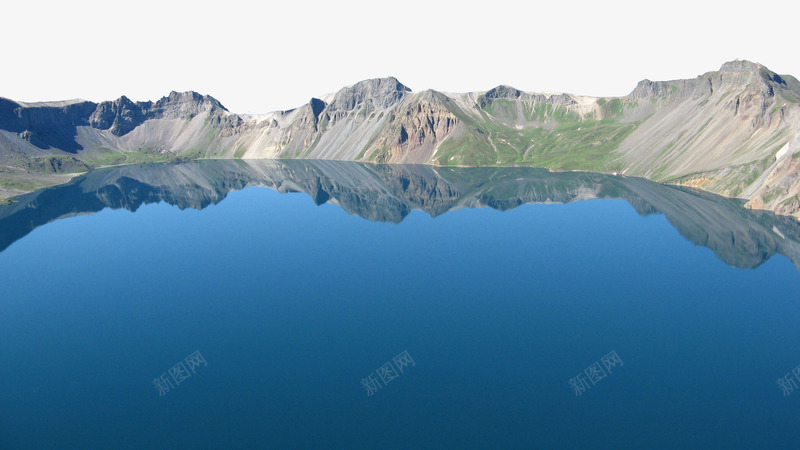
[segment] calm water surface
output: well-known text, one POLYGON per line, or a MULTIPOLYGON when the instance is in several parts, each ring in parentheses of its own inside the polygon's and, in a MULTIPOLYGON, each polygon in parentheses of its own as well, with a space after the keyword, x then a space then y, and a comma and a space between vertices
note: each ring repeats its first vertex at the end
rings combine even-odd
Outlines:
MULTIPOLYGON (((800 365, 800 273, 792 261, 790 227, 762 239, 750 221, 721 224, 762 244, 716 244, 713 235, 693 239, 709 225, 677 226, 684 219, 670 214, 669 204, 685 205, 682 191, 640 194, 638 203, 618 185, 615 198, 560 204, 527 204, 533 188, 518 195, 468 195, 468 189, 506 175, 518 185, 547 187, 550 200, 582 198, 583 188, 612 181, 540 180, 540 173, 472 172, 441 176, 436 186, 415 168, 383 175, 418 203, 405 205, 386 185, 365 181, 345 186, 355 176, 319 177, 353 166, 294 166, 295 176, 263 183, 289 194, 244 182, 209 200, 208 179, 187 175, 183 187, 169 189, 152 181, 179 177, 106 173, 104 182, 88 179, 20 202, 0 222, 8 239, 0 261, 0 448, 797 448, 800 443, 800 390, 785 395, 776 381, 800 365), (312 173, 316 184, 300 181, 300 173, 312 173), (157 378, 170 383, 159 393, 157 378), (48 217, 47 208, 66 208, 48 217)), ((756 219, 768 232, 772 221, 756 219)), ((244 180, 228 174, 216 180, 244 180)))

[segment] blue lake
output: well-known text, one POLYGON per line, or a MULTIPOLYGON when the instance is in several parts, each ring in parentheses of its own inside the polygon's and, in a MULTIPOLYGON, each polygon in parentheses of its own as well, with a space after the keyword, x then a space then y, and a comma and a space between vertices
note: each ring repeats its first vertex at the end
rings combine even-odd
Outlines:
POLYGON ((557 174, 529 169, 451 169, 324 162, 215 162, 119 168, 91 173, 66 185, 30 194, 0 209, 0 416, 0 448, 720 448, 797 448, 800 443, 800 387, 789 393, 777 381, 800 365, 800 237, 796 220, 742 209, 736 201, 639 180, 592 174, 557 174))

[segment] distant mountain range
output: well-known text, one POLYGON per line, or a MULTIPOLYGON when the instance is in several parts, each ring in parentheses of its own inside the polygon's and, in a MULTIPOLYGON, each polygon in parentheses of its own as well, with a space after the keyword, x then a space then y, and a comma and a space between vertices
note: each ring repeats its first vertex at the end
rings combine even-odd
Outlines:
POLYGON ((800 82, 792 76, 776 74, 760 64, 736 60, 694 79, 656 82, 643 80, 625 97, 597 98, 565 94, 526 93, 508 86, 499 86, 488 91, 459 94, 432 91, 413 92, 393 77, 362 81, 323 98, 313 98, 300 108, 261 115, 234 115, 213 98, 192 92, 173 93, 155 102, 133 102, 125 97, 97 104, 89 101, 22 103, 0 98, 0 196, 7 197, 66 180, 65 173, 80 172, 108 165, 210 158, 233 159, 289 158, 468 166, 531 166, 556 170, 581 170, 637 176, 661 182, 691 186, 726 196, 747 199, 747 206, 800 217, 800 82))

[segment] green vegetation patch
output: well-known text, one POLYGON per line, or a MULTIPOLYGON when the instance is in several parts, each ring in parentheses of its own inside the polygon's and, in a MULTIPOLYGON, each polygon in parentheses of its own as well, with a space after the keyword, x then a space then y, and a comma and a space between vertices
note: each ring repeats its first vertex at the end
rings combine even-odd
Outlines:
POLYGON ((8 178, 0 177, 0 188, 12 190, 26 191, 27 192, 36 190, 43 187, 47 186, 47 184, 30 180, 21 179, 17 178, 8 178))
POLYGON ((85 163, 73 157, 64 155, 49 155, 51 156, 34 157, 29 160, 27 165, 29 170, 36 172, 49 173, 79 173, 88 171, 91 168, 85 163))
MULTIPOLYGON (((187 155, 178 155, 168 152, 163 152, 147 147, 142 147, 137 149, 123 152, 110 151, 85 158, 85 163, 94 168, 126 164, 132 164, 152 162, 173 162, 187 159, 187 155)), ((200 152, 196 150, 197 157, 200 157, 200 152)))
POLYGON ((776 199, 781 193, 777 191, 774 190, 767 193, 762 198, 765 203, 769 203, 776 199))
POLYGON ((618 98, 614 98, 607 101, 600 105, 603 113, 603 117, 607 118, 611 117, 615 117, 621 114, 623 110, 624 106, 623 102, 618 98))
MULTIPOLYGON (((459 110, 451 110, 468 130, 450 136, 441 143, 438 152, 437 165, 523 165, 555 169, 608 171, 622 169, 612 153, 627 136, 638 126, 639 122, 621 123, 612 118, 600 120, 591 119, 583 120, 575 113, 549 104, 536 104, 525 117, 530 121, 539 120, 553 121, 555 125, 550 129, 542 127, 531 127, 519 129, 505 125, 488 114, 510 106, 499 106, 512 101, 495 100, 490 108, 484 109, 483 120, 479 122, 459 110)), ((603 109, 617 114, 625 105, 618 99, 603 101, 603 109)))

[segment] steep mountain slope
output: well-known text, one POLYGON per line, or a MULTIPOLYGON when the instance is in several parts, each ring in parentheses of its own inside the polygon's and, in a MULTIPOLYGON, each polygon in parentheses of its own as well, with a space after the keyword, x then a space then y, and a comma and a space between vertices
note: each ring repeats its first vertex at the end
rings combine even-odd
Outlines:
POLYGON ((133 102, 124 97, 112 102, 95 103, 78 101, 44 104, 23 104, 0 98, 0 196, 20 193, 35 187, 43 173, 79 172, 106 165, 205 158, 293 158, 467 166, 522 165, 561 170, 585 170, 641 176, 658 181, 693 186, 724 195, 746 198, 749 206, 800 216, 800 179, 800 83, 794 77, 779 75, 754 62, 734 61, 694 79, 659 82, 641 81, 627 97, 595 98, 564 94, 533 94, 503 85, 482 93, 450 94, 430 90, 414 93, 393 77, 362 81, 321 99, 313 98, 300 108, 257 116, 240 116, 229 112, 213 98, 191 92, 171 94, 156 102, 133 102))

